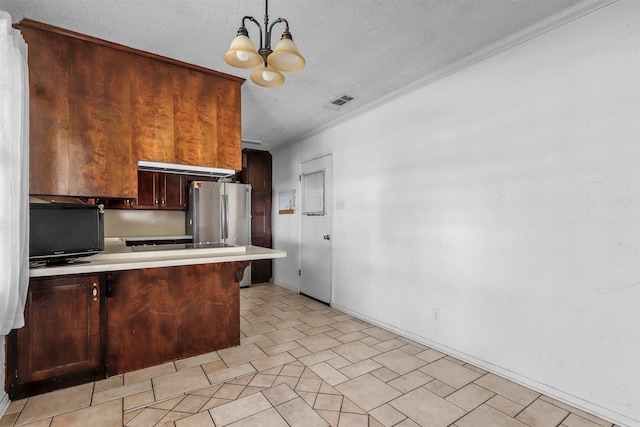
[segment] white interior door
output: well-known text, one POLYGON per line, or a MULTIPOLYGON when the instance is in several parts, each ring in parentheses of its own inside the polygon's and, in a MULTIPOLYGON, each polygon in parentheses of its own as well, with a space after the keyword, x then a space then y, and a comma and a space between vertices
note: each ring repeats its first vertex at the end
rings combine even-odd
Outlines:
POLYGON ((331 303, 331 236, 332 196, 332 159, 330 154, 301 164, 301 245, 300 292, 313 298, 327 303, 331 303))

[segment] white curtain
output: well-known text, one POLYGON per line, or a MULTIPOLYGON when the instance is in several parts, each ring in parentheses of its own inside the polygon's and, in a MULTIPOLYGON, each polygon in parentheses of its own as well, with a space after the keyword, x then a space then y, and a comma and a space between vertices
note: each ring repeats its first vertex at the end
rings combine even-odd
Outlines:
POLYGON ((19 31, 11 27, 11 15, 0 10, 0 247, 0 336, 5 335, 12 329, 24 326, 24 307, 28 284, 29 217, 28 200, 28 169, 29 161, 28 138, 28 86, 27 47, 19 31))

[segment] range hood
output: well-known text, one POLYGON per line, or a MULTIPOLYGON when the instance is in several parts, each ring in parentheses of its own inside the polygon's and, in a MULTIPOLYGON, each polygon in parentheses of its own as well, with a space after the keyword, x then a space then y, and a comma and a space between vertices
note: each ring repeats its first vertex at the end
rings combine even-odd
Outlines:
POLYGON ((230 176, 235 174, 236 170, 228 169, 196 166, 157 162, 139 160, 137 163, 139 171, 148 171, 168 173, 213 177, 217 177, 221 178, 230 176))

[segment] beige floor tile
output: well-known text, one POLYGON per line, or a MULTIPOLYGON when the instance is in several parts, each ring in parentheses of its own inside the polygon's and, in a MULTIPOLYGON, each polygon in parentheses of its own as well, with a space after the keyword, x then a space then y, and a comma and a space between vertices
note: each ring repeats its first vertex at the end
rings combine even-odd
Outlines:
POLYGON ((220 399, 225 399, 232 400, 237 399, 242 392, 245 388, 245 386, 241 385, 226 383, 215 393, 213 397, 220 399))
POLYGON ((130 411, 125 411, 123 415, 123 424, 125 424, 125 425, 131 420, 139 414, 141 413, 144 408, 138 408, 140 409, 128 410, 130 411))
POLYGON ((157 409, 153 408, 145 408, 136 416, 129 421, 126 425, 128 427, 153 427, 163 418, 170 412, 166 410, 157 409))
POLYGON ((377 420, 381 424, 386 427, 394 426, 406 418, 406 415, 405 415, 387 403, 376 408, 368 413, 377 420))
POLYGON ((241 325, 241 330, 245 335, 250 336, 258 335, 268 333, 266 332, 271 332, 277 330, 269 322, 262 322, 252 323, 241 325))
POLYGON ((236 422, 230 425, 230 427, 290 427, 287 423, 277 411, 273 408, 267 410, 251 416, 236 422))
POLYGON ((317 393, 322 385, 322 379, 305 378, 301 378, 298 382, 295 388, 295 391, 298 392, 302 391, 309 392, 317 393))
POLYGON ((319 393, 314 403, 313 408, 319 410, 340 411, 342 404, 343 397, 341 395, 329 394, 323 394, 319 393))
POLYGON ((94 393, 122 386, 124 383, 124 375, 118 375, 102 380, 98 381, 94 383, 94 393))
POLYGON ((389 340, 380 342, 373 347, 379 351, 385 352, 404 347, 406 346, 406 342, 398 338, 394 338, 389 340))
POLYGON ((301 347, 296 341, 292 341, 287 343, 282 344, 278 344, 264 348, 260 348, 269 356, 291 351, 297 349, 301 347))
POLYGON ((201 365, 203 365, 217 361, 221 360, 217 352, 211 352, 204 354, 184 359, 178 360, 174 362, 175 366, 178 371, 201 365))
POLYGON ((267 357, 267 356, 256 344, 249 344, 225 349, 218 351, 220 358, 224 361, 226 365, 230 367, 250 362, 259 359, 267 357))
POLYGON ((126 385, 149 379, 171 373, 176 372, 175 366, 173 362, 169 362, 164 364, 147 368, 124 374, 124 385, 126 385))
POLYGON ((419 387, 433 380, 433 378, 425 374, 420 371, 414 371, 409 373, 390 381, 387 383, 402 393, 406 393, 419 387))
POLYGON ((482 376, 478 373, 446 359, 440 359, 420 369, 424 373, 433 377, 457 389, 463 387, 482 376))
POLYGON ((51 423, 51 427, 121 427, 123 424, 123 418, 122 403, 119 401, 113 401, 100 405, 94 406, 54 417, 51 423))
POLYGON ((253 387, 257 387, 268 388, 272 386, 278 375, 272 375, 259 373, 254 376, 249 385, 253 387))
POLYGON ((393 371, 385 367, 381 367, 381 368, 375 370, 371 372, 372 374, 384 382, 387 382, 392 380, 400 376, 400 375, 393 371))
POLYGON ((175 422, 175 427, 216 427, 209 413, 210 412, 202 412, 195 415, 189 416, 176 421, 175 422))
POLYGON ((152 379, 155 396, 157 400, 163 400, 190 391, 208 387, 210 383, 204 371, 199 367, 194 367, 189 369, 158 377, 152 379))
POLYGON ((399 349, 395 349, 372 358, 376 362, 384 366, 401 375, 403 375, 420 368, 427 364, 425 361, 406 353, 399 349))
MULTIPOLYGON (((339 321, 333 324, 332 323, 332 327, 341 332, 345 334, 349 334, 363 330, 369 328, 366 324, 353 320, 342 320, 344 321, 339 321)), ((333 319, 336 320, 336 318, 333 319)))
MULTIPOLYGON (((13 427, 15 422, 20 414, 18 413, 15 413, 11 414, 6 414, 0 418, 0 427, 13 427)), ((45 427, 49 427, 47 423, 45 427)))
POLYGON ((369 411, 400 396, 400 392, 370 374, 366 374, 362 376, 339 385, 335 388, 345 396, 365 411, 369 411))
POLYGON ((190 416, 190 414, 181 412, 168 412, 154 427, 175 427, 175 422, 184 418, 190 416))
POLYGON ((486 404, 510 416, 514 417, 524 409, 524 406, 510 400, 500 395, 496 395, 488 400, 486 404))
POLYGON ((147 391, 152 390, 152 384, 150 379, 109 389, 93 394, 92 404, 95 405, 107 402, 108 401, 119 399, 147 391))
POLYGON ((367 415, 346 413, 341 413, 340 415, 338 427, 369 427, 369 416, 367 415))
POLYGON ((348 360, 352 363, 356 363, 363 360, 371 358, 380 354, 380 352, 374 348, 370 346, 365 344, 361 341, 355 341, 335 347, 331 350, 348 360))
POLYGON ((328 360, 327 363, 336 369, 340 369, 339 370, 343 368, 351 365, 351 362, 341 356, 339 356, 328 360))
POLYGON ((316 409, 316 412, 332 427, 337 427, 338 425, 339 420, 340 412, 321 410, 316 409))
POLYGON ((455 423, 457 427, 476 427, 480 426, 503 427, 527 427, 526 425, 515 419, 487 405, 481 405, 464 417, 455 423))
POLYGON ((474 409, 494 396, 494 393, 488 390, 473 384, 469 384, 446 397, 447 400, 455 404, 468 412, 474 409))
MULTIPOLYGON (((465 411, 433 393, 423 388, 418 388, 390 402, 389 404, 418 424, 424 427, 444 427, 448 426, 455 421, 466 414, 465 411)), ((476 426, 489 426, 492 424, 478 424, 476 426)))
POLYGON ((203 406, 208 402, 210 398, 205 396, 193 395, 187 395, 187 396, 171 409, 171 410, 180 412, 184 412, 194 414, 200 411, 203 406))
POLYGON ((222 382, 228 381, 233 379, 239 377, 252 373, 257 372, 249 362, 245 364, 236 366, 229 368, 219 370, 212 372, 208 372, 207 375, 211 384, 216 384, 222 382))
POLYGON ((311 352, 314 353, 334 347, 338 346, 342 344, 341 342, 334 339, 323 333, 316 335, 307 337, 295 340, 297 343, 301 345, 307 349, 311 352))
POLYGON ((569 412, 542 400, 538 399, 526 408, 519 414, 515 417, 520 421, 532 427, 556 427, 562 420, 566 418, 569 412))
POLYGON ((607 421, 600 418, 559 401, 548 396, 542 395, 540 399, 571 412, 580 417, 590 421, 595 424, 605 427, 610 427, 613 425, 607 421))
POLYGON ((287 401, 292 400, 298 397, 298 396, 289 385, 285 384, 280 384, 276 386, 262 392, 264 396, 268 399, 272 406, 276 406, 287 401))
POLYGON ((491 373, 489 373, 481 377, 475 381, 476 384, 503 396, 523 406, 527 406, 539 397, 541 394, 508 380, 491 373))
POLYGON ((11 401, 8 407, 5 412, 5 415, 15 414, 19 414, 24 408, 28 399, 21 399, 19 400, 11 401))
POLYGON ((336 338, 343 343, 347 343, 363 339, 364 338, 368 336, 364 333, 360 331, 356 332, 355 332, 340 336, 340 337, 336 338))
POLYGON ((210 408, 209 412, 217 427, 220 427, 228 425, 242 419, 266 410, 273 407, 262 393, 258 393, 211 409, 210 408))
POLYGON ((567 427, 597 427, 606 426, 610 427, 612 423, 607 423, 606 421, 602 421, 605 423, 597 423, 590 420, 577 415, 572 412, 567 418, 563 420, 563 424, 567 427))
POLYGON ((135 408, 148 405, 155 402, 154 394, 152 390, 149 390, 144 392, 125 397, 123 400, 123 407, 125 411, 135 408))
POLYGON ((433 380, 422 387, 434 393, 443 398, 448 396, 456 391, 456 389, 449 385, 439 380, 433 380))
POLYGON ((398 335, 392 332, 386 330, 379 327, 369 327, 361 331, 364 333, 381 341, 387 341, 394 338, 398 338, 398 335))
POLYGON ((276 408, 284 420, 292 427, 325 427, 330 425, 319 415, 306 403, 300 398, 298 398, 279 405, 276 408))
POLYGON ((321 378, 328 383, 333 386, 335 386, 349 380, 349 378, 336 369, 331 366, 325 362, 310 366, 310 368, 314 372, 321 378))
MULTIPOLYGON (((340 372, 350 378, 355 378, 362 375, 366 373, 372 372, 382 368, 382 365, 370 359, 366 359, 359 362, 343 367, 340 372)), ((394 373, 394 378, 398 375, 394 373)), ((331 363, 331 361, 328 362, 331 363)))
POLYGON ((445 354, 433 349, 428 349, 415 355, 417 357, 429 363, 435 362, 437 360, 445 357, 446 355, 445 354))
POLYGON ((253 361, 251 363, 255 368, 259 372, 265 371, 271 369, 275 367, 284 365, 295 361, 296 359, 287 352, 285 352, 253 361))
MULTIPOLYGON (((310 353, 310 351, 308 355, 301 356, 297 356, 294 351, 290 352, 291 355, 297 358, 297 360, 307 366, 313 365, 322 362, 327 361, 334 358, 339 356, 339 354, 335 353, 332 349, 327 350, 321 351, 317 353, 310 353)), ((305 351, 309 351, 305 349, 305 351)))
POLYGON ((265 335, 271 339, 278 344, 281 344, 299 339, 306 337, 306 335, 298 330, 294 328, 287 328, 289 329, 284 329, 266 333, 265 335))
POLYGON ((42 419, 89 407, 91 403, 93 384, 90 383, 32 397, 28 399, 16 423, 16 426, 36 421, 42 419))

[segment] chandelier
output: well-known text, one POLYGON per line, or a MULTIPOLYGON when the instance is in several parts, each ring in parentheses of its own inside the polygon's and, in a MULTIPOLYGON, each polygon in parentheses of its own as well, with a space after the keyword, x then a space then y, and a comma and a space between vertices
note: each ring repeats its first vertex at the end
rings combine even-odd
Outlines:
POLYGON ((264 37, 262 32, 263 30, 259 22, 251 16, 243 17, 241 26, 224 57, 225 62, 235 67, 242 68, 257 68, 250 75, 251 80, 256 84, 265 87, 276 87, 282 85, 285 79, 281 72, 293 72, 301 70, 307 62, 300 54, 292 39, 287 19, 279 18, 269 26, 268 11, 268 0, 265 0, 264 37), (248 36, 248 32, 245 26, 245 20, 253 21, 260 29, 260 47, 258 51, 248 36), (274 25, 282 22, 286 25, 280 40, 273 51, 271 48, 271 34, 274 25))

